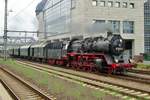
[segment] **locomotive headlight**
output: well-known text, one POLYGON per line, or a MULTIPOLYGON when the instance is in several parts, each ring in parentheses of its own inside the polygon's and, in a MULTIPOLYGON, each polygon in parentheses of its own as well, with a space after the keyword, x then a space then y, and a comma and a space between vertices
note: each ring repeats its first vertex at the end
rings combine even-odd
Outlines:
POLYGON ((121 38, 120 40, 121 44, 123 41, 121 38))
POLYGON ((115 62, 118 63, 118 59, 115 59, 115 62))

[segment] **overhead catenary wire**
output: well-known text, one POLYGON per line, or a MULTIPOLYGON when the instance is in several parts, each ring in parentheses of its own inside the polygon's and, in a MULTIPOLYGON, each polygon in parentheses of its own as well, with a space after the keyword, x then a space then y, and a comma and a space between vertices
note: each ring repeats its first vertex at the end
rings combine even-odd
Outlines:
POLYGON ((33 4, 35 0, 32 0, 29 4, 19 11, 17 12, 19 13, 17 13, 8 20, 10 20, 17 16, 29 7, 33 4))

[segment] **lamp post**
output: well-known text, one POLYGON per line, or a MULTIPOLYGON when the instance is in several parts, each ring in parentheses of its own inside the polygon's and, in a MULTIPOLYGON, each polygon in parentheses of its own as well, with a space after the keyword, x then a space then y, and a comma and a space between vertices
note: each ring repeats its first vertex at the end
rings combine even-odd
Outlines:
POLYGON ((6 0, 5 1, 5 9, 4 22, 4 59, 6 62, 7 56, 7 5, 8 1, 6 0))

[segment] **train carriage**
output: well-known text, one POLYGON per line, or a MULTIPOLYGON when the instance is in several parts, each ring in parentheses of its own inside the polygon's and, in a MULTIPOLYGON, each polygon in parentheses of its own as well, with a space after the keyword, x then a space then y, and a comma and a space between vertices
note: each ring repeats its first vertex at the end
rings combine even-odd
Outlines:
POLYGON ((44 49, 45 45, 43 45, 43 42, 38 42, 40 43, 36 43, 32 45, 31 44, 30 51, 30 55, 32 59, 43 59, 44 57, 44 49))
POLYGON ((14 56, 14 50, 15 49, 11 48, 8 50, 8 55, 9 53, 10 57, 14 56))
POLYGON ((27 44, 29 45, 21 46, 20 49, 20 57, 27 58, 31 57, 30 56, 30 48, 31 44, 27 44))
POLYGON ((55 43, 50 43, 48 47, 47 48, 47 58, 49 59, 50 58, 57 59, 61 59, 62 54, 62 50, 63 42, 53 42, 55 43))
POLYGON ((47 47, 47 55, 48 63, 51 64, 63 65, 67 62, 64 61, 66 61, 67 49, 66 47, 67 43, 68 42, 61 41, 57 42, 50 43, 47 47))
POLYGON ((16 47, 15 49, 14 47, 14 57, 19 57, 20 55, 20 47, 16 47))

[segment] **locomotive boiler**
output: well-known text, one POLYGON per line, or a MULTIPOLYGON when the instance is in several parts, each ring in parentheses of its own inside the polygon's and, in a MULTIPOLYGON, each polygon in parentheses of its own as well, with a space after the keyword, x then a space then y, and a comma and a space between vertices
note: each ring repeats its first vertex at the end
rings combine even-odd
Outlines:
MULTIPOLYGON (((108 53, 112 55, 118 55, 122 53, 124 47, 123 46, 123 40, 120 35, 112 35, 114 36, 110 36, 106 38, 102 37, 93 38, 93 40, 90 47, 88 48, 91 48, 93 52, 101 52, 108 53)), ((87 46, 83 44, 83 48, 84 48, 87 46)))
POLYGON ((110 34, 112 35, 108 35, 106 38, 101 36, 99 37, 93 37, 92 39, 92 37, 81 40, 77 39, 72 39, 74 40, 70 41, 70 43, 68 47, 68 52, 74 52, 72 51, 80 53, 82 53, 80 52, 85 53, 99 53, 101 52, 106 53, 112 55, 118 56, 119 55, 123 52, 124 48, 123 41, 122 37, 119 35, 114 35, 110 34))

